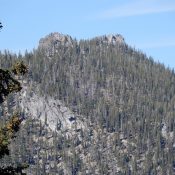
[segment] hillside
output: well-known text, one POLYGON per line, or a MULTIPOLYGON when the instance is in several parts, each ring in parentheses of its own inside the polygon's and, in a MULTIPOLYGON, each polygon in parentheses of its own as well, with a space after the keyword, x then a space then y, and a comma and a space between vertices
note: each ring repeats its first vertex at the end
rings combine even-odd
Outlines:
POLYGON ((0 53, 0 63, 1 67, 10 67, 15 60, 22 59, 29 65, 29 74, 21 81, 24 87, 20 95, 10 96, 5 107, 1 107, 1 115, 8 113, 16 109, 20 109, 22 115, 25 119, 15 142, 11 144, 11 150, 13 157, 6 157, 1 161, 1 165, 6 164, 15 164, 19 162, 27 162, 30 166, 27 171, 27 174, 72 175, 93 175, 97 174, 102 175, 136 175, 156 175, 175 174, 175 138, 174 134, 175 128, 175 76, 174 71, 167 68, 163 65, 155 62, 144 54, 127 45, 124 39, 121 35, 108 35, 96 37, 92 39, 78 41, 70 36, 57 33, 53 33, 40 40, 38 48, 32 52, 26 52, 24 56, 11 54, 7 51, 4 53, 0 53))

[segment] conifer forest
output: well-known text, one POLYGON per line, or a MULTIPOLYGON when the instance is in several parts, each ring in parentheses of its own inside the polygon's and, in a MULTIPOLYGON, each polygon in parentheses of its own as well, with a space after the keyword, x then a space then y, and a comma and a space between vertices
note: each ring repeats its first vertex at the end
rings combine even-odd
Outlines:
POLYGON ((175 71, 157 62, 156 62, 141 51, 133 48, 129 46, 121 35, 105 35, 86 40, 79 40, 74 39, 70 36, 57 33, 52 33, 39 41, 38 47, 32 51, 27 51, 23 54, 15 54, 7 50, 0 52, 0 88, 1 92, 0 101, 0 170, 12 167, 11 174, 46 175, 171 175, 175 174, 175 71), (17 63, 21 63, 24 74, 19 76, 14 75, 19 72, 16 68, 17 63), (3 79, 5 70, 8 76, 14 76, 8 82, 3 79), (12 133, 6 137, 2 133, 6 131, 12 133), (16 83, 16 91, 9 88, 16 83), (19 118, 12 117, 12 114, 19 115, 19 118), (17 132, 13 133, 17 125, 17 132), (4 149, 9 152, 3 154, 4 149), (6 94, 2 94, 7 89, 6 94))

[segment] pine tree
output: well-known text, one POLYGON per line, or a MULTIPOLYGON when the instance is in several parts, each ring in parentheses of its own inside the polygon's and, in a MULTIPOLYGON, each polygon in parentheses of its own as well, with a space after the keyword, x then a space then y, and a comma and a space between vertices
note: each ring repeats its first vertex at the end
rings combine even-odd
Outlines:
MULTIPOLYGON (((0 69, 0 104, 2 104, 6 99, 10 93, 15 92, 19 92, 22 88, 20 82, 14 78, 15 76, 18 77, 18 76, 26 74, 28 70, 26 65, 21 61, 22 62, 18 62, 12 66, 12 68, 8 70, 2 69, 0 69)), ((9 151, 8 146, 13 138, 14 138, 16 133, 19 129, 20 125, 22 121, 18 113, 14 113, 16 114, 13 114, 9 121, 4 124, 5 125, 1 124, 0 127, 0 158, 5 157, 3 156, 8 155, 10 154, 9 151)), ((22 170, 26 167, 24 165, 20 165, 16 167, 9 166, 5 167, 0 167, 0 173, 1 175, 6 174, 22 174, 22 170)), ((0 22, 0 29, 2 28, 2 24, 0 22)))

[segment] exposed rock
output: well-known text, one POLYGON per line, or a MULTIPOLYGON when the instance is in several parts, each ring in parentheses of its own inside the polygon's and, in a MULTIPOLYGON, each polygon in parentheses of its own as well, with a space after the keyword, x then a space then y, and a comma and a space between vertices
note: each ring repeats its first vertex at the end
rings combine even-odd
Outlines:
POLYGON ((109 43, 115 44, 116 43, 123 44, 125 41, 123 37, 121 37, 123 36, 119 34, 115 35, 110 34, 110 35, 105 36, 105 41, 107 41, 109 43))
POLYGON ((40 39, 38 48, 40 49, 44 49, 46 52, 47 56, 53 56, 57 51, 58 53, 58 50, 59 46, 63 46, 68 47, 72 46, 73 42, 73 39, 68 35, 64 35, 60 33, 56 32, 55 32, 53 33, 52 33, 43 38, 40 39))
POLYGON ((95 38, 96 40, 97 38, 97 44, 103 44, 104 43, 116 45, 114 44, 125 44, 125 41, 122 35, 118 34, 112 35, 114 34, 108 34, 110 35, 106 35, 95 38))
MULTIPOLYGON (((57 32, 53 32, 55 33, 52 33, 43 38, 40 39, 38 48, 40 49, 44 49, 46 53, 47 56, 50 57, 54 56, 55 52, 56 53, 60 54, 58 53, 60 52, 59 47, 62 46, 65 48, 68 48, 73 46, 73 42, 75 42, 72 38, 71 36, 62 34, 57 32)), ((104 44, 104 43, 116 45, 114 44, 124 44, 125 42, 125 41, 122 35, 118 34, 112 35, 114 34, 111 34, 107 35, 101 36, 94 38, 97 39, 97 45, 104 44)), ((85 53, 84 54, 89 52, 88 48, 84 49, 86 50, 80 50, 81 53, 85 53)), ((76 43, 77 45, 78 48, 78 43, 76 43)), ((62 50, 64 50, 63 48, 62 50)))
POLYGON ((20 93, 22 94, 21 98, 21 102, 20 104, 23 111, 34 118, 39 118, 42 122, 53 130, 58 129, 58 127, 63 131, 69 130, 73 128, 75 128, 75 123, 78 130, 78 128, 80 129, 84 127, 84 125, 81 120, 77 117, 73 116, 76 115, 68 108, 63 105, 59 100, 55 100, 51 98, 47 99, 46 99, 35 94, 30 99, 25 96, 27 88, 24 88, 22 92, 20 93))

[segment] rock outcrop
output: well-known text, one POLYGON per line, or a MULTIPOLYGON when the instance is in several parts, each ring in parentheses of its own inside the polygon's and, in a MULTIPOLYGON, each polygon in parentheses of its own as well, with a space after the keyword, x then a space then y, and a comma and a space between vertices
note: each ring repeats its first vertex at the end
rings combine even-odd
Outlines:
POLYGON ((118 45, 119 44, 120 45, 125 44, 125 41, 123 36, 119 34, 114 34, 116 35, 110 34, 109 35, 105 35, 101 36, 95 38, 96 41, 97 39, 97 44, 109 44, 118 45))
MULTIPOLYGON (((38 48, 40 49, 44 49, 47 56, 47 57, 51 57, 54 56, 55 53, 59 53, 60 51, 60 47, 64 47, 64 49, 67 48, 72 47, 75 40, 73 40, 71 36, 62 34, 57 32, 53 32, 55 33, 52 33, 43 38, 40 39, 38 48)), ((125 44, 125 41, 122 35, 118 34, 112 35, 114 34, 110 34, 108 35, 100 36, 92 39, 92 40, 95 39, 97 43, 97 45, 106 44, 120 45, 125 44)), ((76 44, 78 48, 78 41, 76 44)), ((83 52, 85 51, 79 50, 83 52)))
POLYGON ((58 52, 59 47, 61 46, 68 47, 72 46, 73 42, 73 39, 68 35, 64 35, 60 33, 56 32, 55 32, 53 33, 52 33, 43 38, 40 39, 38 48, 40 49, 44 49, 46 51, 46 55, 48 56, 52 56, 57 52, 58 52))

